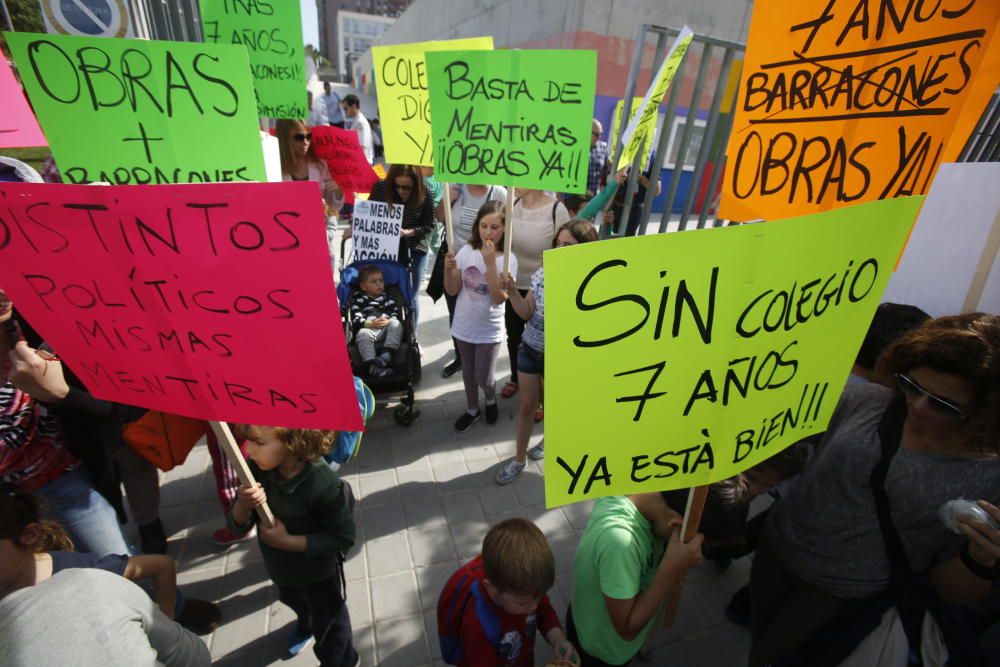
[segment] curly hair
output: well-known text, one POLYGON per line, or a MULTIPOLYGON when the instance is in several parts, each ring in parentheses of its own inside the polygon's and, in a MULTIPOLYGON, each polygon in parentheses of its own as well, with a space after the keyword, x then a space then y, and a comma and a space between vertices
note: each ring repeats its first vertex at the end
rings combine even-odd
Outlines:
POLYGON ((18 547, 38 553, 50 551, 74 551, 74 545, 68 534, 57 522, 41 518, 41 499, 33 493, 20 489, 12 483, 0 483, 0 539, 11 539, 18 547), (37 524, 39 528, 37 541, 31 544, 22 543, 22 536, 26 528, 32 524, 37 524))
POLYGON ((305 460, 312 462, 318 460, 331 450, 338 432, 318 429, 311 429, 276 427, 265 427, 253 425, 233 426, 239 437, 249 439, 259 436, 259 428, 273 428, 275 436, 283 443, 289 451, 305 460))
POLYGON ((885 382, 897 373, 906 373, 915 368, 927 367, 939 372, 955 375, 967 381, 975 397, 970 405, 963 407, 968 445, 983 452, 1000 453, 1000 316, 980 312, 933 319, 898 340, 881 355, 877 363, 876 380, 885 382))

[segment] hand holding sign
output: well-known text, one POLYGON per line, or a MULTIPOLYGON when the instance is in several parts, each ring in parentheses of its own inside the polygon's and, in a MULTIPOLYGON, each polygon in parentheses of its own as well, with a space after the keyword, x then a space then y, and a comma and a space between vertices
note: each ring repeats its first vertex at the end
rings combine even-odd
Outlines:
POLYGON ((9 353, 11 365, 9 375, 9 379, 17 388, 41 402, 54 403, 63 400, 69 392, 69 387, 65 379, 61 362, 49 353, 29 347, 25 341, 19 341, 9 353))

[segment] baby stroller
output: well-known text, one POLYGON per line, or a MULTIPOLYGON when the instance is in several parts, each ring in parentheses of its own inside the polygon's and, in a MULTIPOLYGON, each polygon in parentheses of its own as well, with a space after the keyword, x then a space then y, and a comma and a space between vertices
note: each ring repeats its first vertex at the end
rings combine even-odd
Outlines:
POLYGON ((376 395, 394 395, 404 391, 401 403, 394 412, 393 416, 398 424, 409 427, 419 416, 421 412, 415 408, 414 387, 421 379, 421 357, 410 306, 412 294, 408 270, 398 262, 387 260, 366 260, 351 263, 343 268, 337 291, 353 373, 363 379, 376 395), (348 306, 351 295, 359 289, 358 282, 359 270, 365 265, 375 265, 382 271, 386 290, 399 305, 404 332, 400 345, 388 367, 391 371, 388 375, 376 377, 370 374, 366 365, 362 361, 355 344, 349 314, 348 306))

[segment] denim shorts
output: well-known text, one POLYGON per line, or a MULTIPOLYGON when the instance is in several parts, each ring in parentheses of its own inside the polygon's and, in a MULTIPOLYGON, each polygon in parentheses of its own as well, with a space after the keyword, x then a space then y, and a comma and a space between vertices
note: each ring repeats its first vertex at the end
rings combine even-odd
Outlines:
POLYGON ((517 365, 517 370, 526 374, 544 376, 544 353, 536 350, 523 342, 518 346, 517 365))

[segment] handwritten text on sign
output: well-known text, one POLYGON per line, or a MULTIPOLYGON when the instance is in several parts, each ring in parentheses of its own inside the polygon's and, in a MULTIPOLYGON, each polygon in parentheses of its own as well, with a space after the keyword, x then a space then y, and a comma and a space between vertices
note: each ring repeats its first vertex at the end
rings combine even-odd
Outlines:
POLYGON ((945 0, 938 2, 907 0, 808 0, 791 3, 768 2, 755 4, 733 131, 728 146, 721 216, 737 220, 781 218, 864 201, 925 193, 940 161, 953 161, 957 155, 943 151, 960 116, 972 80, 1000 20, 1000 3, 993 0, 945 0))
POLYGON ((596 496, 649 492, 704 485, 739 473, 825 426, 923 198, 914 197, 877 202, 786 221, 584 244, 545 252, 546 304, 546 502, 550 507, 596 496))
POLYGON ((0 57, 0 97, 3 101, 3 110, 0 114, 0 147, 18 147, 41 146, 46 145, 46 141, 30 107, 23 94, 20 86, 5 58, 0 57))
POLYGON ((26 89, 65 180, 74 183, 101 181, 114 184, 185 183, 266 180, 246 50, 237 46, 181 42, 150 41, 8 32, 6 36, 26 89))
POLYGON ((199 0, 202 24, 206 42, 243 45, 247 49, 257 97, 257 116, 264 117, 301 119, 308 115, 300 7, 298 3, 276 0, 199 0))
POLYGON ((655 131, 659 106, 682 64, 693 37, 692 31, 686 25, 679 33, 657 72, 639 107, 632 110, 633 114, 622 135, 623 149, 618 161, 616 169, 626 168, 632 162, 640 148, 644 147, 640 164, 645 165, 647 153, 645 152, 655 131))
POLYGON ((345 204, 354 204, 355 193, 368 194, 379 178, 367 160, 359 143, 358 133, 352 130, 345 130, 331 126, 317 126, 309 129, 312 136, 312 146, 316 155, 326 163, 333 178, 343 193, 345 204))
POLYGON ((403 205, 360 200, 355 203, 352 222, 352 237, 355 262, 375 259, 396 261, 398 256, 403 216, 403 205))
POLYGON ((362 426, 337 308, 319 194, 315 182, 285 183, 95 187, 71 185, 0 184, 0 284, 29 320, 97 397, 197 418, 296 427, 360 430, 362 426))
POLYGON ((427 89, 428 84, 424 54, 429 51, 493 49, 492 36, 463 39, 373 47, 374 72, 386 158, 390 163, 432 166, 430 107, 427 89))
POLYGON ((436 177, 447 182, 512 185, 565 192, 585 192, 586 186, 596 74, 596 53, 592 51, 502 51, 427 52, 430 93, 436 177))

